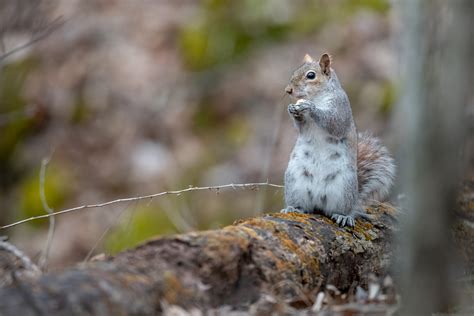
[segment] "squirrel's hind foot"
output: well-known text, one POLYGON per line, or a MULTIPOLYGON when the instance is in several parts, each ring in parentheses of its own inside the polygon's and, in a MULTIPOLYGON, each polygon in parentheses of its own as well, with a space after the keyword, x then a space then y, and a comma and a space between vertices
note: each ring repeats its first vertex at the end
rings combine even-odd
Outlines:
POLYGON ((354 227, 355 225, 355 221, 353 217, 354 216, 348 215, 332 214, 331 217, 332 220, 336 221, 337 224, 342 227, 348 226, 350 227, 354 227))
POLYGON ((311 213, 305 210, 299 209, 301 208, 296 208, 292 206, 287 206, 287 207, 281 210, 280 213, 288 214, 291 213, 307 214, 311 213))
MULTIPOLYGON (((330 218, 336 222, 339 226, 344 227, 346 226, 353 227, 355 226, 355 221, 353 216, 351 215, 332 214, 330 218)), ((280 213, 288 214, 290 213, 309 214, 313 214, 313 212, 302 209, 298 207, 288 206, 287 207, 281 210, 280 213)))

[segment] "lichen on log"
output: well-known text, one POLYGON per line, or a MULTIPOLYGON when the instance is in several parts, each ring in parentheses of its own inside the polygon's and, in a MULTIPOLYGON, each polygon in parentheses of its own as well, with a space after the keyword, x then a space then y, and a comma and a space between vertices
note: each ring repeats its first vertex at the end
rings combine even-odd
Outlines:
POLYGON ((197 307, 203 309, 226 305, 238 308, 257 301, 263 292, 288 299, 316 291, 329 283, 342 290, 348 290, 351 286, 367 284, 369 274, 384 275, 389 269, 392 252, 392 236, 396 226, 395 210, 386 204, 368 209, 374 218, 370 220, 358 219, 354 228, 340 228, 331 220, 321 215, 285 214, 271 214, 240 221, 218 230, 195 232, 153 239, 135 248, 118 254, 62 271, 52 272, 36 280, 18 280, 7 287, 0 289, 0 315, 32 315, 43 314, 76 315, 80 314, 107 315, 153 315, 160 311, 163 303, 179 305, 185 308, 197 307))

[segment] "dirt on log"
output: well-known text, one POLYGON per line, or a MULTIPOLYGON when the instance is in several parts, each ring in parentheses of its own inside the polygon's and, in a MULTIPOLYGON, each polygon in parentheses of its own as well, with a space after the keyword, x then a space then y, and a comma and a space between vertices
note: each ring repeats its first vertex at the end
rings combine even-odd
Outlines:
POLYGON ((375 218, 370 221, 358 219, 355 228, 340 228, 331 220, 321 215, 281 214, 270 214, 237 222, 230 226, 218 230, 190 233, 158 238, 119 254, 62 271, 51 272, 35 280, 13 278, 12 284, 0 290, 0 315, 7 315, 152 315, 160 312, 164 302, 188 308, 196 307, 203 309, 226 305, 237 309, 256 301, 264 293, 288 299, 301 297, 304 293, 313 293, 326 284, 331 284, 342 290, 347 290, 352 286, 367 283, 369 273, 384 275, 388 270, 393 249, 392 238, 396 225, 394 208, 381 205, 368 210, 375 218))

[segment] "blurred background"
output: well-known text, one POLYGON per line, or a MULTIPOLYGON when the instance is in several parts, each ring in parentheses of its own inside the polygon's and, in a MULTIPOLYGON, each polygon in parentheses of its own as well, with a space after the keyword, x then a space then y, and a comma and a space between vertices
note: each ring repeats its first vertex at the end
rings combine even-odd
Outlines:
MULTIPOLYGON (((257 182, 283 183, 283 174, 297 134, 285 110, 290 101, 284 94, 284 89, 293 70, 299 66, 305 53, 316 56, 328 51, 333 57, 333 66, 350 98, 356 122, 360 130, 368 129, 383 138, 392 152, 396 149, 389 123, 397 92, 394 80, 398 74, 394 36, 397 26, 394 10, 386 0, 345 0, 305 1, 301 0, 187 1, 68 0, 62 1, 13 0, 0 3, 0 192, 0 226, 45 212, 40 199, 40 176, 41 160, 51 157, 44 180, 47 202, 55 210, 116 199, 196 186, 257 182)), ((222 227, 238 219, 279 210, 283 207, 283 191, 274 189, 202 191, 86 210, 58 216, 48 267, 56 268, 83 261, 98 253, 114 253, 132 246, 152 236, 222 227)), ((0 232, 35 260, 47 242, 48 220, 37 220, 0 232)))

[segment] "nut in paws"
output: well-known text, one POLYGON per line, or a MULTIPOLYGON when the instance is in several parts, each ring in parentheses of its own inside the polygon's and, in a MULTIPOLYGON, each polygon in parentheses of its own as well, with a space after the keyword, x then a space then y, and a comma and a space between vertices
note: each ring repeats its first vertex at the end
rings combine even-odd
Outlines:
POLYGON ((288 107, 288 112, 293 115, 295 115, 295 116, 300 114, 300 110, 299 106, 291 104, 288 107))
POLYGON ((305 99, 298 99, 295 105, 299 107, 302 110, 309 110, 311 108, 312 104, 311 102, 305 99))
POLYGON ((288 107, 288 112, 293 115, 296 116, 300 116, 306 111, 310 109, 309 104, 305 103, 304 104, 300 104, 296 103, 298 104, 290 104, 288 107))

